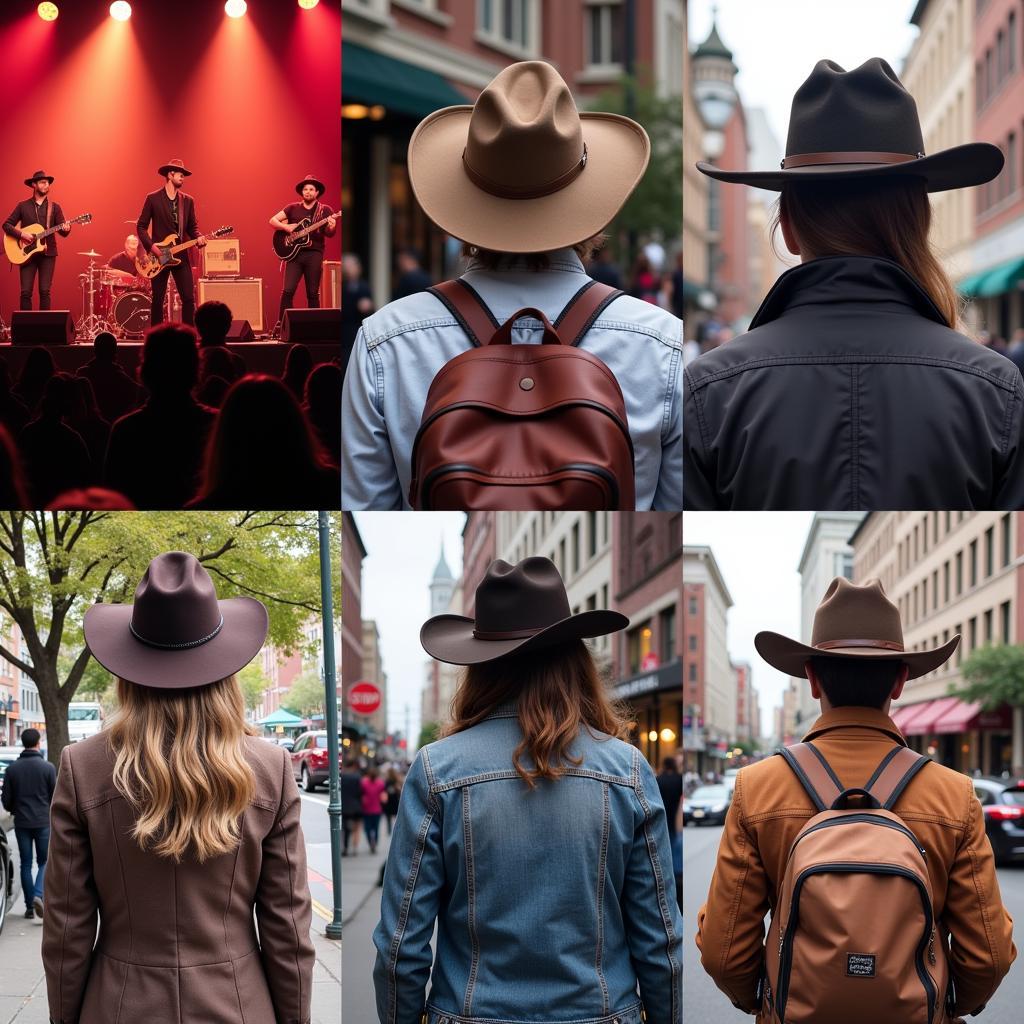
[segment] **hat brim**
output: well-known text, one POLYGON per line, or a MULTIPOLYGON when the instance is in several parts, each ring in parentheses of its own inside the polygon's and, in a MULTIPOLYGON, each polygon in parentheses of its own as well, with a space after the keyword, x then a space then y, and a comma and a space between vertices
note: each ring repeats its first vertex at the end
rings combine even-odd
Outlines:
POLYGON ((813 657, 848 659, 880 659, 897 660, 909 665, 908 678, 917 678, 937 668, 951 657, 959 643, 960 635, 956 635, 948 642, 933 650, 910 652, 895 652, 890 650, 862 647, 821 650, 771 631, 761 631, 755 637, 754 644, 758 653, 767 663, 785 674, 799 678, 806 676, 805 667, 808 660, 813 657))
POLYGON ((317 188, 319 194, 323 195, 326 190, 326 186, 321 182, 315 179, 305 179, 296 185, 295 190, 300 196, 305 185, 310 184, 317 188))
POLYGON ((139 685, 157 688, 178 689, 207 685, 227 677, 240 670, 254 658, 264 643, 268 628, 268 615, 263 603, 248 597, 235 597, 218 602, 224 622, 214 639, 195 647, 172 650, 150 646, 136 639, 129 628, 132 612, 131 604, 96 604, 86 612, 83 625, 86 642, 93 657, 113 675, 139 685))
POLYGON ((929 193, 979 185, 991 180, 999 174, 1004 164, 1003 154, 997 146, 980 142, 961 145, 928 156, 898 164, 838 164, 805 166, 775 171, 727 171, 701 160, 696 166, 703 174, 724 182, 744 184, 778 192, 788 183, 806 181, 836 181, 873 177, 915 177, 924 179, 929 193))
POLYGON ((158 169, 157 173, 161 175, 165 175, 173 171, 181 172, 185 176, 191 176, 192 172, 182 167, 174 165, 165 165, 158 169))
POLYGON ((418 125, 408 146, 408 171, 415 197, 428 217, 449 234, 462 241, 489 250, 513 253, 541 252, 574 245, 597 235, 612 221, 644 175, 650 156, 650 142, 642 126, 624 116, 599 112, 580 112, 582 135, 587 148, 587 166, 568 185, 549 195, 526 199, 510 199, 492 195, 472 182, 463 168, 462 157, 468 137, 472 106, 454 106, 435 111, 418 125))
POLYGON ((484 663, 515 653, 545 648, 573 640, 600 636, 626 629, 629 624, 629 618, 619 612, 598 609, 579 613, 559 621, 528 637, 504 640, 481 640, 473 636, 475 622, 471 618, 450 614, 438 615, 428 620, 420 630, 420 644, 433 659, 450 664, 467 665, 484 663))
POLYGON ((37 178, 24 179, 24 184, 29 187, 33 187, 36 181, 44 180, 51 184, 54 182, 55 178, 51 176, 44 175, 37 178))

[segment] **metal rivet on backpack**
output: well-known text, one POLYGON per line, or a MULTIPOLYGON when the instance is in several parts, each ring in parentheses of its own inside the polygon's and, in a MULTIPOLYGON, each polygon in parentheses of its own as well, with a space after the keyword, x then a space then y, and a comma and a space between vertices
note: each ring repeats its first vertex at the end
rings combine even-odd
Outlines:
POLYGON ((521 379, 520 384, 521 389, 528 391, 534 389, 535 383, 533 379, 529 377, 521 379))

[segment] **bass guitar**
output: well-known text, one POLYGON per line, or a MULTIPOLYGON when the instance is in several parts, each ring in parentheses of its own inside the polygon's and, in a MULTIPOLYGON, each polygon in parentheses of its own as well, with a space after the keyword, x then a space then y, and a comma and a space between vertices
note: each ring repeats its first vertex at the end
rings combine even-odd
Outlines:
POLYGON ((337 215, 333 213, 313 222, 308 218, 302 219, 295 231, 275 230, 273 237, 273 247, 275 252, 280 259, 287 261, 291 260, 301 248, 311 245, 310 235, 337 215))
MULTIPOLYGON (((150 253, 139 252, 134 263, 140 275, 150 280, 169 268, 179 265, 183 261, 175 258, 176 254, 198 244, 198 239, 178 243, 176 234, 167 235, 161 242, 154 243, 150 253)), ((222 226, 211 233, 205 234, 206 238, 219 238, 229 234, 234 230, 232 226, 222 226)))
MULTIPOLYGON (((43 225, 35 224, 30 224, 17 228, 34 236, 30 242, 23 242, 21 238, 5 235, 4 244, 6 255, 11 263, 17 265, 23 264, 36 254, 45 251, 44 239, 60 230, 61 224, 47 229, 43 225)), ((91 221, 92 215, 88 213, 79 216, 66 223, 72 224, 85 224, 91 221)))

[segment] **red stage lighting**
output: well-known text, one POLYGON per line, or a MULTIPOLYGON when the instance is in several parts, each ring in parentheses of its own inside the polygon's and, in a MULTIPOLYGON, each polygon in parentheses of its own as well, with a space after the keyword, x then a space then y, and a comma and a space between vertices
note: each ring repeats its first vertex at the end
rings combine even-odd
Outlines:
POLYGON ((319 0, 298 0, 298 5, 305 10, 310 10, 318 6, 319 0))
POLYGON ((225 13, 230 17, 235 18, 239 18, 245 15, 247 10, 247 5, 246 0, 226 0, 225 7, 225 13))
POLYGON ((40 18, 45 21, 53 21, 57 19, 59 11, 57 5, 52 2, 43 2, 38 4, 37 11, 40 18))
POLYGON ((132 11, 131 5, 125 0, 115 0, 110 6, 109 10, 110 16, 116 20, 125 21, 131 17, 132 11))

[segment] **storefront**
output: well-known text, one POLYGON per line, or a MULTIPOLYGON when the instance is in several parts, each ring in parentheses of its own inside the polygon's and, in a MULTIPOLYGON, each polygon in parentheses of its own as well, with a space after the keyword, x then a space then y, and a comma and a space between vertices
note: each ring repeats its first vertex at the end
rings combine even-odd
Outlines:
POLYGON ((966 278, 959 282, 957 289, 960 293, 971 300, 976 309, 971 319, 977 326, 1009 342, 1017 329, 1024 327, 1024 256, 1017 256, 966 278))
POLYGON ((678 755, 682 745, 680 741, 683 720, 682 679, 682 666, 678 659, 659 668, 641 672, 617 683, 613 690, 614 696, 628 704, 637 724, 633 740, 656 771, 660 770, 661 762, 665 757, 678 755))
POLYGON ((894 709, 891 717, 907 739, 910 746, 947 766, 968 774, 979 771, 985 775, 997 775, 1004 771, 1010 771, 1012 766, 1012 711, 1006 704, 987 712, 976 702, 965 702, 954 695, 894 709))

